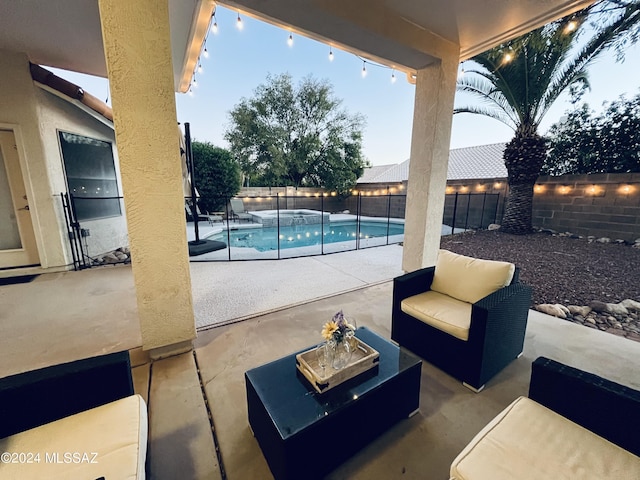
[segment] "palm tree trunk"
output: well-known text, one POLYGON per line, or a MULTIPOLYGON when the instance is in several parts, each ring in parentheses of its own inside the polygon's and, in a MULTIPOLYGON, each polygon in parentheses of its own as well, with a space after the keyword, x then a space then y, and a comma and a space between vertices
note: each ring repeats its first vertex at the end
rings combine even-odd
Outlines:
POLYGON ((506 200, 506 204, 501 226, 501 230, 513 234, 527 234, 533 232, 532 223, 532 206, 534 182, 530 183, 510 184, 508 196, 506 200))
POLYGON ((502 231, 513 234, 527 234, 533 232, 532 223, 533 189, 546 156, 546 140, 538 135, 531 127, 519 129, 513 139, 507 144, 504 154, 504 158, 508 173, 509 191, 501 226, 502 231))

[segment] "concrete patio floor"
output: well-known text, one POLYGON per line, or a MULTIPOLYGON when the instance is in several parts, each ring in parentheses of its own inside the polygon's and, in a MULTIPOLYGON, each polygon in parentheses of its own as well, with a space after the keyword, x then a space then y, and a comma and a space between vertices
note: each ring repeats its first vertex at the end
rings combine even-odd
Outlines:
MULTIPOLYGON (((151 363, 141 350, 133 286, 128 266, 41 276, 30 284, 0 286, 0 376, 115 350, 131 349, 135 389, 146 399, 149 409, 148 469, 150 479, 267 479, 272 478, 259 446, 248 428, 244 380, 244 371, 319 342, 321 325, 340 308, 356 318, 359 326, 365 326, 389 339, 392 283, 378 280, 369 286, 363 281, 358 289, 304 303, 289 295, 289 302, 298 305, 200 332, 193 352, 151 363)), ((515 361, 489 383, 483 392, 475 394, 430 364, 423 362, 419 413, 394 427, 329 475, 329 479, 448 479, 449 464, 466 443, 492 418, 519 395, 527 395, 531 363, 540 354, 595 373, 640 390, 640 343, 634 342, 530 311, 523 357, 515 361)), ((296 263, 297 275, 314 269, 314 261, 296 263)), ((288 259, 276 263, 273 268, 291 268, 288 259)), ((212 294, 223 288, 219 285, 212 287, 212 294)), ((285 297, 290 289, 280 285, 285 297)), ((330 263, 340 260, 328 255, 330 263)), ((338 441, 349 438, 339 433, 338 441)), ((252 279, 247 277, 244 284, 251 285, 252 279)))

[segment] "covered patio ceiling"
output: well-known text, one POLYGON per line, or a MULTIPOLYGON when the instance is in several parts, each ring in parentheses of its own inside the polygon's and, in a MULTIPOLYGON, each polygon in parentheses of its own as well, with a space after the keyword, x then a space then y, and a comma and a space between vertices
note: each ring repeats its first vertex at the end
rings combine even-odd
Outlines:
MULTIPOLYGON (((443 50, 459 45, 461 61, 539 26, 589 5, 593 0, 286 0, 221 0, 219 4, 337 47, 408 72, 419 70, 434 62, 443 50)), ((107 77, 97 0, 58 0, 51 2, 36 0, 0 0, 0 49, 25 52, 33 63, 99 76, 107 77)), ((171 23, 175 91, 186 92, 215 6, 214 0, 168 0, 171 23)))
POLYGON ((259 18, 284 28, 407 72, 419 70, 434 62, 449 45, 459 45, 461 61, 554 20, 574 12, 591 4, 593 0, 352 0, 220 0, 219 4, 259 18))

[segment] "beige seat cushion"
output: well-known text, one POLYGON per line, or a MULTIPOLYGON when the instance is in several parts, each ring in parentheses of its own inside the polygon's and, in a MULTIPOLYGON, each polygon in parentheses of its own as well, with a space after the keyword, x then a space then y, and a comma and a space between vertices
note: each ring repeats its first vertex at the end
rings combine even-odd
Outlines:
POLYGON ((460 339, 466 341, 468 340, 471 317, 472 304, 458 300, 444 294, 432 291, 428 291, 405 299, 401 303, 401 310, 406 313, 434 327, 460 339))
POLYGON ((144 479, 147 438, 147 414, 145 402, 139 395, 134 395, 62 419, 0 440, 0 451, 31 453, 33 463, 14 464, 0 463, 0 479, 84 479, 93 480, 103 477, 107 479, 144 479), (36 454, 39 462, 34 463, 36 454))
POLYGON ((636 480, 640 478, 640 458, 613 444, 526 397, 520 397, 502 412, 479 433, 456 458, 451 466, 450 475, 452 480, 604 480, 636 480))
POLYGON ((501 288, 510 284, 513 278, 515 267, 512 263, 477 259, 453 253, 446 250, 439 250, 438 258, 436 264, 434 278, 430 289, 469 303, 475 303, 485 297, 501 288))

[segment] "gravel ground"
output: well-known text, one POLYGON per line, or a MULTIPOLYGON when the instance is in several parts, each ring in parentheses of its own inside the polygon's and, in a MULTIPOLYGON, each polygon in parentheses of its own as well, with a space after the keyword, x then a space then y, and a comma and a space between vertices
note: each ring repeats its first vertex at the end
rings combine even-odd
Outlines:
MULTIPOLYGON (((441 248, 465 255, 486 259, 508 261, 520 266, 520 280, 533 288, 532 307, 542 303, 587 306, 593 301, 616 303, 626 299, 640 301, 640 250, 623 244, 604 244, 580 239, 541 233, 519 236, 502 233, 498 231, 477 231, 442 237, 441 248)), ((568 316, 568 320, 640 341, 640 320, 635 312, 632 317, 615 317, 594 313, 586 321, 581 317, 568 316), (624 329, 617 328, 620 322, 624 329)))

